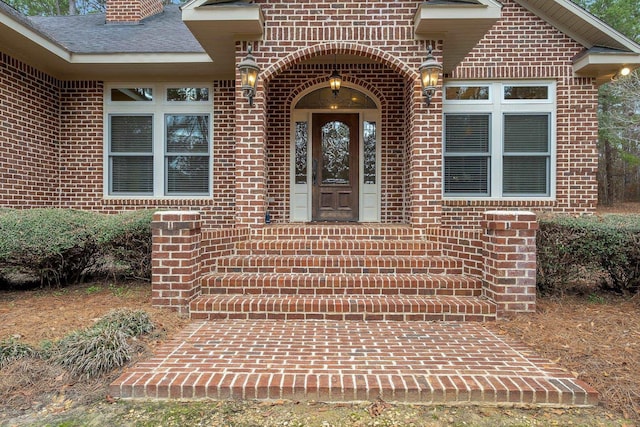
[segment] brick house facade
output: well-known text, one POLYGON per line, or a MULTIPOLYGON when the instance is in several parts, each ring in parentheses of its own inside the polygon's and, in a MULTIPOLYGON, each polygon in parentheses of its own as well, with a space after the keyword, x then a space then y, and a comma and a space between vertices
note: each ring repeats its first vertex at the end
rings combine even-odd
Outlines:
MULTIPOLYGON (((640 47, 567 0, 394 1, 390 2, 261 0, 228 2, 193 0, 177 8, 149 0, 108 0, 106 15, 79 17, 24 17, 0 2, 0 98, 0 205, 8 208, 61 207, 110 213, 144 208, 161 210, 154 226, 154 302, 185 312, 197 312, 195 299, 205 293, 203 275, 221 273, 220 259, 240 254, 242 243, 272 235, 326 237, 335 233, 382 237, 392 233, 395 242, 408 229, 415 240, 431 240, 443 255, 461 262, 455 273, 479 280, 479 293, 496 304, 498 315, 533 310, 535 302, 535 218, 530 212, 593 213, 597 200, 597 86, 618 74, 620 68, 640 65, 640 47), (418 71, 430 45, 444 70, 431 103, 424 102, 418 71), (250 106, 241 88, 238 67, 250 47, 260 70, 255 98, 250 106), (327 97, 329 75, 336 69, 344 80, 340 96, 327 97)), ((340 245, 334 255, 360 256, 340 245)), ((210 294, 232 293, 218 285, 210 294)), ((416 268, 406 274, 423 274, 426 268, 416 268)), ((370 274, 370 261, 359 273, 370 274)), ((333 273, 327 266, 317 274, 333 273)))

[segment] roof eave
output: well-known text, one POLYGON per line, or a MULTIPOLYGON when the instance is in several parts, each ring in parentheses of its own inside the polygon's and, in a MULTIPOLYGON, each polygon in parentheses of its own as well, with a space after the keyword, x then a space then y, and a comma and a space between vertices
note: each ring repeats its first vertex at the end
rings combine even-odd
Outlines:
POLYGON ((30 23, 27 17, 0 7, 0 35, 3 52, 60 80, 79 79, 83 80, 174 79, 176 75, 184 76, 188 74, 190 78, 205 78, 209 80, 217 78, 229 78, 226 74, 219 71, 217 66, 205 52, 120 53, 98 53, 92 54, 72 52, 53 40, 30 23))
POLYGON ((419 5, 414 18, 414 34, 417 39, 437 39, 444 41, 443 72, 447 73, 457 66, 485 35, 489 30, 501 17, 501 4, 494 0, 480 0, 480 4, 442 3, 423 3, 419 5))
POLYGON ((8 13, 4 9, 0 8, 0 34, 2 34, 3 44, 3 51, 19 58, 40 55, 52 56, 60 60, 69 61, 71 56, 70 52, 45 34, 39 31, 29 23, 26 17, 12 15, 8 13))
POLYGON ((260 5, 247 3, 237 4, 204 5, 207 0, 195 0, 186 4, 181 8, 183 21, 203 48, 214 60, 220 71, 231 79, 235 74, 235 43, 239 40, 254 41, 261 40, 263 36, 265 19, 263 12, 260 5))
POLYGON ((552 25, 588 49, 597 46, 605 46, 609 48, 628 51, 631 52, 640 53, 640 45, 624 35, 576 4, 569 0, 514 0, 519 4, 539 16, 552 25), (550 12, 555 9, 563 13, 567 13, 574 18, 577 25, 573 27, 567 22, 562 22, 554 15, 550 12), (578 31, 574 28, 586 28, 582 31, 578 31))
POLYGON ((608 82, 615 78, 621 70, 626 67, 632 70, 640 67, 640 54, 633 52, 628 52, 611 50, 607 51, 594 51, 593 49, 586 51, 574 58, 573 65, 573 70, 576 75, 588 77, 595 77, 598 84, 603 84, 608 82))

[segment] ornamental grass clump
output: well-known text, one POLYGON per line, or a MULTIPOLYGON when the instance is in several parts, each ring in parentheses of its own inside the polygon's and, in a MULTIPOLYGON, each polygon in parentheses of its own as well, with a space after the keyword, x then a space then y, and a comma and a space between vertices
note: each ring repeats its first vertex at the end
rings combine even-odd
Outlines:
POLYGON ((81 379, 88 379, 104 375, 124 365, 131 360, 133 351, 131 346, 128 342, 128 336, 122 331, 114 327, 106 327, 102 328, 93 328, 83 331, 76 331, 63 339, 58 343, 58 348, 53 357, 55 362, 69 371, 72 376, 81 379))
POLYGON ((110 312, 97 321, 93 327, 82 331, 77 331, 62 339, 57 345, 52 357, 55 362, 69 371, 72 376, 83 379, 89 379, 107 374, 115 369, 122 367, 132 359, 135 351, 130 341, 142 335, 150 333, 155 327, 149 315, 142 310, 118 309, 110 312))
POLYGON ((0 341, 0 369, 19 359, 30 357, 37 357, 38 353, 34 348, 14 338, 8 338, 0 341))
POLYGON ((94 328, 102 329, 103 328, 114 328, 119 330, 129 337, 139 337, 139 336, 151 333, 155 327, 148 313, 142 310, 121 309, 117 309, 111 311, 101 318, 94 326, 94 328))

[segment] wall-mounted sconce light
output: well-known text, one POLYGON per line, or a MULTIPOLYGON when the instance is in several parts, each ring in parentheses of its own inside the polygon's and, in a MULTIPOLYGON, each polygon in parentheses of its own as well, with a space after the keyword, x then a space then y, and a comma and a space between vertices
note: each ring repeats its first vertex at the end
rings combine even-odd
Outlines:
POLYGON ((256 86, 260 69, 257 64, 252 54, 252 47, 249 45, 247 54, 243 60, 238 65, 241 77, 241 89, 249 101, 249 105, 253 108, 253 101, 256 91, 256 86))
POLYGON ((432 46, 429 44, 427 57, 426 59, 419 68, 423 95, 427 101, 427 106, 429 106, 432 98, 434 95, 437 88, 439 76, 443 68, 441 64, 436 60, 432 54, 432 46))
POLYGON ((630 75, 632 70, 631 69, 631 68, 625 66, 616 73, 611 79, 613 81, 615 81, 622 77, 626 77, 630 75))
POLYGON ((329 80, 330 86, 334 96, 336 98, 341 87, 342 79, 342 78, 337 69, 337 57, 334 53, 334 68, 329 80))

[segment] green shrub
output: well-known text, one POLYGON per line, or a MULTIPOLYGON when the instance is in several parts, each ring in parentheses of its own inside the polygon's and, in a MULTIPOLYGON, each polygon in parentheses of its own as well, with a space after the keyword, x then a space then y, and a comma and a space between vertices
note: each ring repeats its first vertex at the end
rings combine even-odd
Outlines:
POLYGON ((129 337, 137 337, 152 332, 155 327, 148 313, 142 310, 121 309, 117 309, 111 311, 101 318, 93 327, 98 329, 107 328, 113 328, 119 330, 129 337))
POLYGON ((36 350, 14 338, 8 338, 10 339, 0 340, 0 369, 3 368, 13 361, 23 358, 30 357, 35 357, 39 354, 36 350))
POLYGON ((68 370, 73 377, 88 379, 106 374, 117 368, 121 367, 131 360, 133 350, 127 340, 127 335, 119 329, 114 327, 104 327, 102 328, 93 328, 83 331, 77 331, 64 338, 59 342, 56 350, 53 355, 54 362, 68 370))
POLYGON ((608 215, 603 217, 585 217, 577 218, 562 216, 539 219, 540 227, 537 238, 537 280, 539 291, 545 294, 562 294, 568 292, 575 292, 588 294, 596 290, 604 290, 619 293, 635 293, 640 291, 640 216, 631 216, 608 215))
POLYGON ((106 257, 118 267, 117 274, 126 277, 149 279, 151 275, 151 253, 152 249, 151 228, 151 223, 154 212, 149 210, 140 210, 114 215, 106 216, 102 229, 97 231, 98 241, 104 256, 106 257))
POLYGON ((4 282, 27 281, 37 281, 42 285, 74 283, 83 279, 87 274, 106 273, 114 275, 113 271, 117 270, 117 274, 124 277, 150 278, 151 252, 151 221, 153 212, 144 210, 114 215, 106 215, 97 213, 64 209, 38 209, 18 210, 6 209, 0 211, 0 277, 4 282))
POLYGON ((3 210, 0 214, 0 268, 5 272, 15 272, 37 278, 41 284, 61 284, 80 280, 84 272, 93 261, 99 250, 93 234, 97 224, 101 219, 92 213, 62 209, 31 209, 27 210, 3 210))

